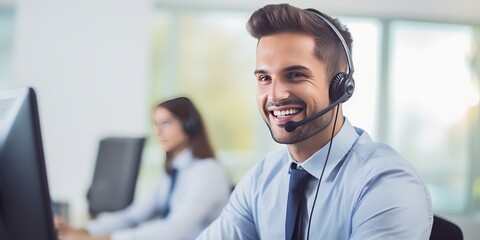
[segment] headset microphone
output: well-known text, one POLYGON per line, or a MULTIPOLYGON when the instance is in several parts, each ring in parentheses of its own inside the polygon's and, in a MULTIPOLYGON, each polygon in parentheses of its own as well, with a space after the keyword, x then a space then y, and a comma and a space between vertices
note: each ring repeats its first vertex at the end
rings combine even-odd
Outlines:
POLYGON ((342 97, 319 112, 316 113, 309 117, 297 122, 291 121, 286 122, 284 126, 284 129, 288 132, 292 132, 297 128, 310 122, 324 115, 335 107, 341 103, 345 101, 350 97, 347 91, 342 97))

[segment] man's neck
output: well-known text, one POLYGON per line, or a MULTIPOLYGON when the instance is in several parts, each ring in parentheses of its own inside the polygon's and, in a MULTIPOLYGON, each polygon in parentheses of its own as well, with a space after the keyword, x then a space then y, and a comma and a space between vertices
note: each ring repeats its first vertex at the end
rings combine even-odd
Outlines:
MULTIPOLYGON (((305 140, 294 144, 287 145, 290 153, 294 159, 298 162, 302 163, 309 158, 331 140, 333 127, 334 125, 334 121, 331 121, 329 125, 324 129, 316 134, 305 140)), ((339 114, 335 128, 334 136, 339 132, 343 125, 344 119, 343 115, 339 113, 339 114)))

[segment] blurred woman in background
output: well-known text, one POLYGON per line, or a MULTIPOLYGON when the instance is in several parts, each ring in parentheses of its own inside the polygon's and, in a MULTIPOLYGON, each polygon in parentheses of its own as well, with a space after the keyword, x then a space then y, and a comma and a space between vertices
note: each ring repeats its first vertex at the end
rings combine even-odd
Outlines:
POLYGON ((204 123, 198 111, 190 100, 184 96, 160 103, 154 110, 153 117, 156 128, 155 132, 161 146, 166 153, 165 170, 167 174, 161 176, 150 196, 145 199, 137 201, 124 210, 112 213, 105 214, 87 224, 85 229, 75 230, 69 227, 64 221, 57 219, 56 225, 60 240, 127 240, 140 239, 144 240, 153 239, 193 239, 218 216, 227 202, 230 191, 230 185, 225 171, 215 159, 214 152, 207 135, 204 123))

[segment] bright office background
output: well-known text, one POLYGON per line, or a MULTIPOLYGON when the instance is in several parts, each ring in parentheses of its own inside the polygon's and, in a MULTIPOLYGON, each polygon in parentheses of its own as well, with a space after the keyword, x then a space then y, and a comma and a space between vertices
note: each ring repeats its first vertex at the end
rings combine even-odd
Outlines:
MULTIPOLYGON (((203 114, 220 161, 228 168, 233 184, 267 152, 281 146, 273 142, 256 106, 256 83, 253 75, 256 41, 245 31, 245 23, 252 12, 263 5, 280 1, 237 1, 111 0, 64 1, 60 0, 0 0, 0 90, 30 85, 37 90, 51 195, 54 200, 70 202, 73 217, 86 213, 85 193, 91 181, 100 139, 109 136, 148 136, 137 192, 137 198, 147 191, 161 171, 163 155, 152 134, 151 110, 158 102, 174 96, 185 95, 191 97, 203 114)), ((466 231, 466 240, 475 235, 472 229, 480 225, 480 122, 479 118, 480 28, 480 3, 475 0, 417 1, 413 0, 395 1, 370 0, 366 1, 305 0, 291 2, 295 6, 316 8, 340 18, 350 29, 354 37, 353 56, 355 68, 356 93, 344 106, 346 115, 353 124, 367 130, 374 139, 390 144, 415 165, 428 185, 433 201, 434 212, 455 219, 466 231)), ((77 216, 78 225, 86 219, 77 216)))

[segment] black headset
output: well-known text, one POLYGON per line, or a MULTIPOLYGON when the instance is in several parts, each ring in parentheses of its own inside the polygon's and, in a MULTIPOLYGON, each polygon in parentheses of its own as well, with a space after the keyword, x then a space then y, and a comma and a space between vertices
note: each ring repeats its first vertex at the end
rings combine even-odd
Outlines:
POLYGON ((185 109, 186 113, 180 113, 179 118, 181 120, 183 129, 186 134, 187 134, 189 138, 192 138, 195 132, 197 132, 199 128, 199 119, 196 117, 199 115, 193 104, 189 98, 185 97, 179 97, 175 100, 179 100, 181 105, 180 106, 185 109))
POLYGON ((331 30, 336 34, 342 45, 344 49, 347 61, 348 72, 341 72, 336 74, 333 78, 330 83, 329 90, 329 95, 331 102, 335 102, 344 96, 344 99, 340 103, 347 101, 353 94, 355 87, 355 83, 353 77, 354 70, 353 61, 352 62, 350 51, 343 36, 334 24, 325 17, 322 13, 315 9, 309 8, 305 11, 314 13, 315 15, 328 25, 331 30))
POLYGON ((196 132, 198 132, 199 126, 199 119, 195 117, 194 118, 195 114, 194 115, 195 110, 191 105, 187 105, 187 108, 189 112, 187 114, 182 120, 183 129, 190 139, 190 141, 196 132))

